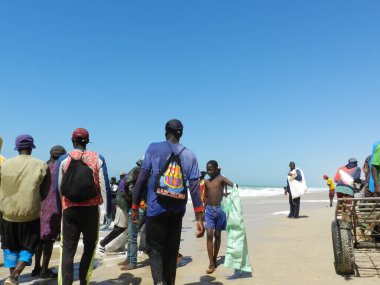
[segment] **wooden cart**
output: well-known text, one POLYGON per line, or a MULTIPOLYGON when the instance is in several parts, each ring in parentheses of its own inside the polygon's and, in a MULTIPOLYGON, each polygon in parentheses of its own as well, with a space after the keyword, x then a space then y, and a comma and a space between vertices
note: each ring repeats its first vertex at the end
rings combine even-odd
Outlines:
POLYGON ((380 197, 372 198, 339 198, 336 208, 335 219, 332 223, 331 227, 335 264, 335 269, 338 274, 347 275, 355 273, 355 262, 354 249, 359 249, 380 248, 380 197))

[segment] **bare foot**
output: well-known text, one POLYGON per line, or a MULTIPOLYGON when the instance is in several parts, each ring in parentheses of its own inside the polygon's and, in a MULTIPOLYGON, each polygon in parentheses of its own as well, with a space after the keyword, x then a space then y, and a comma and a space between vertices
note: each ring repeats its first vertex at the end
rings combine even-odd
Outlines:
POLYGON ((215 266, 210 265, 208 269, 206 271, 207 274, 210 274, 214 272, 215 270, 215 266))

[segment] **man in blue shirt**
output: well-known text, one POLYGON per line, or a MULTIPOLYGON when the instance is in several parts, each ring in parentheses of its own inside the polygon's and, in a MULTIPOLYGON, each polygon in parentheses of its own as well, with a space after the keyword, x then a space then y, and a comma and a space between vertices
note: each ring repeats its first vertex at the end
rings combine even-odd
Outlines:
POLYGON ((144 187, 148 182, 147 199, 147 211, 146 238, 147 248, 153 280, 155 285, 175 285, 176 265, 180 241, 182 225, 182 219, 186 210, 186 199, 180 203, 161 200, 156 191, 156 177, 165 166, 171 153, 179 154, 184 182, 190 186, 190 192, 197 220, 197 237, 201 237, 204 233, 203 216, 203 208, 199 188, 199 169, 197 160, 193 152, 178 143, 183 133, 183 125, 179 120, 174 119, 167 122, 165 128, 165 133, 166 141, 150 144, 145 154, 140 174, 137 180, 133 195, 132 216, 132 220, 136 221, 139 214, 138 210, 144 187))

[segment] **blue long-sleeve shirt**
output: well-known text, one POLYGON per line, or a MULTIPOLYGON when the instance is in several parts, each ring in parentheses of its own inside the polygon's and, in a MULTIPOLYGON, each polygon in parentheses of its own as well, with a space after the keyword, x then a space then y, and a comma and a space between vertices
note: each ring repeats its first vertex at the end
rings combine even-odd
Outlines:
POLYGON ((148 148, 145 154, 142 168, 133 191, 133 209, 138 209, 146 184, 149 181, 147 192, 147 217, 153 217, 170 210, 176 210, 184 213, 186 210, 186 204, 164 205, 160 202, 156 193, 155 192, 155 186, 156 178, 160 171, 165 165, 172 151, 176 153, 180 153, 181 165, 183 172, 185 183, 189 183, 190 194, 195 212, 203 211, 203 205, 201 199, 199 188, 199 169, 197 160, 193 152, 179 144, 173 144, 166 141, 158 143, 152 143, 148 148))

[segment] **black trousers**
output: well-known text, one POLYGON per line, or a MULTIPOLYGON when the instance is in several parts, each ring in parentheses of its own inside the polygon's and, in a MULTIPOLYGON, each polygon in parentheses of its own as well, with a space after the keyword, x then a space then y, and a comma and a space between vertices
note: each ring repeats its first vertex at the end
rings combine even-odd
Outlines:
POLYGON ((160 281, 164 282, 165 285, 174 285, 175 283, 177 261, 177 257, 179 249, 182 225, 183 212, 175 211, 168 211, 154 217, 148 217, 146 225, 146 234, 147 252, 149 256, 152 275, 154 283, 155 284, 160 281))
POLYGON ((301 197, 300 197, 293 199, 291 194, 289 191, 289 196, 290 212, 288 216, 288 217, 292 217, 297 218, 299 217, 300 203, 301 197))
POLYGON ((113 230, 102 240, 99 242, 100 246, 104 247, 113 240, 121 234, 126 230, 126 228, 115 226, 114 226, 113 230))
POLYGON ((58 282, 59 285, 71 285, 73 282, 73 263, 81 233, 83 236, 83 241, 84 247, 79 268, 79 275, 80 285, 85 285, 89 284, 93 266, 93 260, 95 253, 98 238, 99 218, 99 211, 98 206, 82 206, 78 207, 71 207, 63 210, 62 221, 61 258, 59 271, 58 282))

